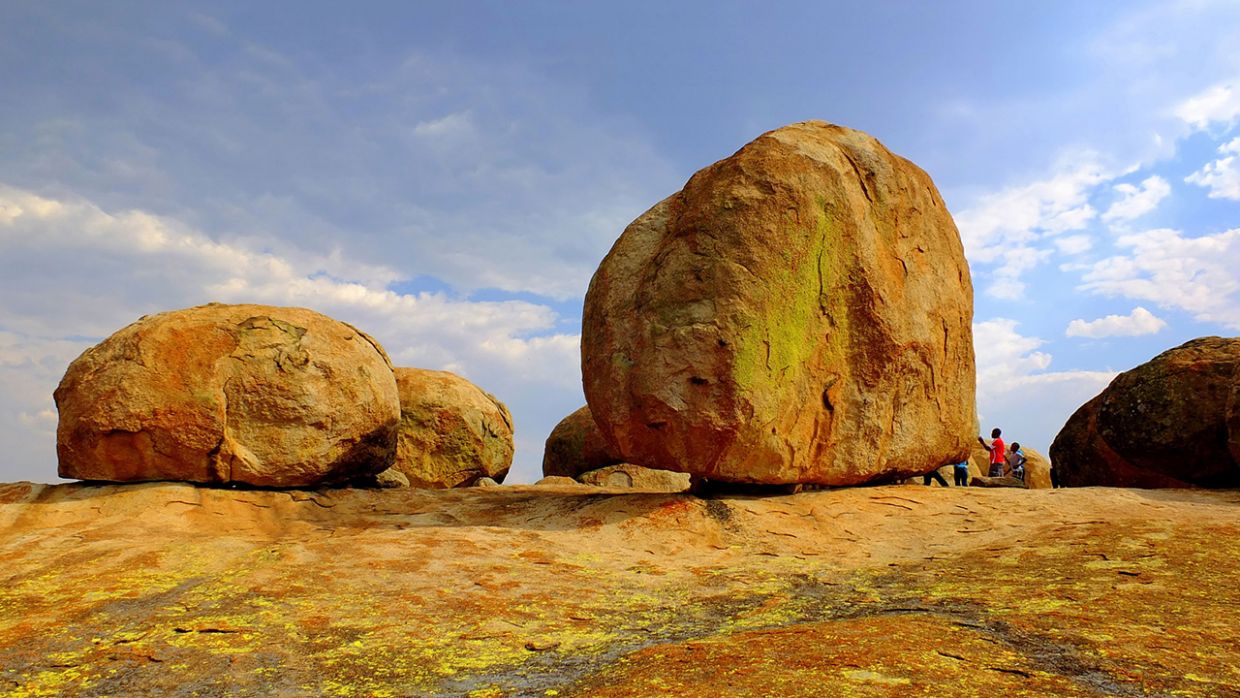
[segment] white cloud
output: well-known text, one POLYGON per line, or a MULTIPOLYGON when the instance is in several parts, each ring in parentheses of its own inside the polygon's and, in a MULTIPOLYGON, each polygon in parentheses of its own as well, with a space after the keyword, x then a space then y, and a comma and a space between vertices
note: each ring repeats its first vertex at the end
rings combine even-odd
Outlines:
POLYGON ((1196 130, 1206 130, 1215 122, 1223 124, 1228 128, 1240 118, 1240 91, 1235 88, 1234 84, 1229 82, 1215 85, 1183 101, 1173 110, 1176 116, 1196 130))
POLYGON ((1240 200, 1240 161, 1236 160, 1240 152, 1240 136, 1219 147, 1219 153, 1225 156, 1205 165, 1202 169, 1186 177, 1184 181, 1209 189, 1208 197, 1240 200))
POLYGON ((995 426, 1002 428, 1007 441, 1016 440, 1045 454, 1056 433, 1079 406, 1098 393, 1116 375, 1114 371, 1049 371, 1053 356, 1041 349, 1046 343, 1043 339, 1019 334, 1017 320, 1003 318, 974 323, 974 342, 977 361, 977 390, 978 410, 984 432, 995 426))
MULTIPOLYGON (((401 277, 389 268, 352 262, 338 251, 326 256, 273 254, 248 241, 218 241, 178 220, 141 211, 109 212, 85 199, 55 199, 0 184, 0 258, 16 262, 0 284, 6 302, 0 306, 0 407, 0 443, 24 441, 27 452, 6 459, 4 474, 46 480, 54 471, 54 420, 48 421, 52 391, 70 360, 93 342, 80 337, 102 338, 144 314, 212 301, 306 306, 362 327, 382 342, 398 365, 443 368, 461 373, 504 400, 515 413, 522 443, 539 443, 559 418, 582 404, 579 367, 579 337, 575 330, 561 331, 562 319, 548 306, 525 301, 472 301, 438 293, 398 293, 387 287, 401 277)), ((513 477, 527 481, 536 477, 542 451, 519 453, 513 477)))
POLYGON ((440 118, 419 122, 414 125, 413 130, 414 135, 425 138, 440 139, 462 137, 472 132, 474 128, 472 114, 467 110, 460 112, 452 113, 440 118))
POLYGON ((1090 250, 1093 246, 1093 240, 1090 235, 1081 234, 1073 235, 1060 236, 1053 239, 1054 244, 1061 254, 1070 256, 1080 254, 1090 250))
POLYGON ((1025 272, 1033 268, 1052 254, 1050 249, 1040 249, 1027 245, 1020 245, 1005 250, 998 256, 1001 263, 995 270, 986 275, 989 280, 985 293, 991 297, 1007 300, 1017 300, 1025 296, 1026 285, 1022 279, 1025 272))
POLYGON ((981 197, 976 203, 955 215, 967 255, 973 264, 1001 264, 998 269, 985 275, 990 281, 985 293, 998 298, 1015 299, 1022 297, 1025 289, 1021 276, 1049 256, 1050 250, 1037 246, 1040 241, 1066 232, 1084 229, 1098 214, 1089 201, 1091 192, 1115 176, 1092 154, 1086 153, 1060 167, 1058 172, 1050 177, 1024 185, 1010 187, 981 197))
POLYGON ((1113 203, 1102 216, 1103 222, 1129 221, 1144 215, 1155 209, 1159 203, 1171 193, 1171 187, 1165 179, 1156 175, 1143 180, 1139 186, 1126 183, 1116 185, 1113 189, 1121 198, 1113 203))
POLYGON ((1066 336, 1077 337, 1099 338, 1121 336, 1137 336, 1157 333, 1166 327, 1166 322, 1143 307, 1138 306, 1128 315, 1110 315, 1091 321, 1080 319, 1074 319, 1068 325, 1065 332, 1066 336))
POLYGON ((1189 238, 1177 230, 1159 229, 1118 237, 1116 244, 1128 252, 1095 262, 1082 277, 1081 289, 1107 295, 1152 302, 1162 307, 1184 310, 1200 321, 1220 323, 1232 329, 1240 329, 1240 240, 1240 227, 1215 234, 1189 238))

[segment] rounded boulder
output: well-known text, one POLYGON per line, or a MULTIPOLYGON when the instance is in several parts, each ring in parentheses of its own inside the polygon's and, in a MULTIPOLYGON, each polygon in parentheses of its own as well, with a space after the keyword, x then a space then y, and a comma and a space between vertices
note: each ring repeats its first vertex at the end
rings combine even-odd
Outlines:
POLYGON ((176 480, 278 487, 315 486, 375 475, 390 466, 394 458, 399 407, 395 380, 387 354, 374 339, 349 325, 304 308, 211 304, 144 317, 80 355, 69 367, 55 394, 59 417, 57 444, 60 477, 112 481, 176 480))
POLYGON ((697 172, 683 188, 629 224, 595 273, 585 299, 582 341, 583 381, 588 404, 610 450, 625 461, 727 481, 747 483, 849 485, 909 477, 966 457, 975 416, 971 280, 958 231, 929 175, 864 133, 820 122, 803 122, 766 133, 728 158, 697 172))
POLYGON ((588 406, 583 406, 560 421, 552 431, 545 443, 543 465, 543 476, 563 476, 576 478, 580 474, 621 463, 622 459, 613 455, 595 422, 588 406))
POLYGON ((1119 375, 1100 394, 1075 411, 1051 444, 1050 453, 1061 486, 1181 487, 1240 488, 1240 338, 1205 337, 1189 341, 1119 375))
POLYGON ((438 489, 470 486, 482 477, 502 482, 511 466, 514 452, 512 416, 503 403, 468 380, 450 372, 415 368, 396 368, 395 372, 400 402, 400 419, 397 454, 394 466, 408 477, 412 487, 438 489))

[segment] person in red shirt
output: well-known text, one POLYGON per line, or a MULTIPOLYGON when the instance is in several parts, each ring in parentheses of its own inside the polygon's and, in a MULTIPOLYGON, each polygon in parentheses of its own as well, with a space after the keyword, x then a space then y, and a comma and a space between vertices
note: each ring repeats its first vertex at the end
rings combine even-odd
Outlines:
POLYGON ((989 453, 990 469, 988 475, 991 477, 999 477, 1003 475, 1004 467, 1006 461, 1005 444, 1001 437, 1001 429, 995 427, 991 433, 992 441, 989 446, 981 436, 977 437, 979 442, 989 453))

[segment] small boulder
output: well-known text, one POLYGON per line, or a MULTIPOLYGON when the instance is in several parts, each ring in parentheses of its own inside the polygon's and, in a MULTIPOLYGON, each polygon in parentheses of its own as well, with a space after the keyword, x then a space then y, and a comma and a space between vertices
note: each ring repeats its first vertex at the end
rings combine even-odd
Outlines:
POLYGON ((1117 376, 1106 389, 1073 413, 1050 447, 1050 452, 1061 486, 1180 487, 1235 488, 1240 485, 1240 338, 1205 337, 1189 341, 1117 376))
POLYGON ((572 478, 564 476, 548 476, 542 478, 533 484, 536 486, 568 486, 579 487, 583 484, 572 478))
POLYGON ((1052 489, 1051 474, 1051 464, 1048 458, 1032 448, 1022 446, 1022 452, 1026 455, 1025 478, 1026 486, 1030 489, 1052 489))
POLYGON ((304 308, 211 304, 144 317, 109 337, 73 361, 54 394, 59 413, 57 444, 60 477, 112 481, 179 480, 212 483, 239 483, 270 487, 303 487, 346 482, 380 473, 393 463, 399 407, 395 380, 387 354, 373 338, 349 325, 304 308))
POLYGON ((495 479, 488 477, 481 477, 473 483, 473 487, 491 487, 500 486, 501 483, 497 482, 495 479))
POLYGON ((583 406, 560 421, 552 431, 545 443, 543 466, 543 475, 548 476, 563 476, 576 478, 580 474, 622 462, 620 458, 611 453, 595 422, 588 406, 583 406))
POLYGON ((375 486, 385 489, 405 488, 410 487, 410 483, 407 477, 400 471, 395 468, 389 468, 375 476, 375 486))
POLYGON ((684 492, 690 488, 690 478, 689 474, 647 468, 640 466, 622 463, 583 473, 576 478, 584 484, 602 487, 623 488, 662 492, 684 492))
POLYGON ((694 174, 681 190, 659 203, 628 226, 596 271, 585 298, 582 334, 583 381, 588 404, 611 453, 633 463, 737 483, 850 485, 901 479, 967 456, 975 409, 975 374, 972 338, 972 283, 957 228, 928 174, 862 132, 816 121, 794 124, 764 134, 733 155, 694 174))
POLYGON ((395 372, 400 400, 400 419, 397 454, 394 466, 406 475, 413 487, 439 489, 468 486, 484 476, 501 483, 511 466, 514 451, 512 418, 506 406, 471 382, 450 372, 411 368, 396 368, 395 372))

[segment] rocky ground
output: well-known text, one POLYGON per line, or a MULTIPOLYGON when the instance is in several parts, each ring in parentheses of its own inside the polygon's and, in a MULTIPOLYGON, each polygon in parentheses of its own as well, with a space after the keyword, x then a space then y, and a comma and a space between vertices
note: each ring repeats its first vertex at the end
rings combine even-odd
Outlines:
POLYGON ((502 487, 440 491, 399 490, 250 491, 167 484, 104 486, 0 485, 0 694, 20 696, 85 695, 595 696, 1240 695, 1240 492, 1104 489, 992 490, 905 486, 846 489, 764 498, 733 496, 712 499, 578 487, 502 487))

